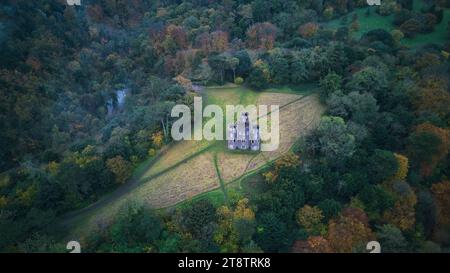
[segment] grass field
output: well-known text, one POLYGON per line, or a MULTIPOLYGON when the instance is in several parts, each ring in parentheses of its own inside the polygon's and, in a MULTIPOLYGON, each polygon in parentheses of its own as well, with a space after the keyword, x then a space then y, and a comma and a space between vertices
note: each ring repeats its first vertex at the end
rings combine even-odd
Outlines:
MULTIPOLYGON (((363 34, 371 30, 380 28, 390 32, 397 27, 393 25, 394 15, 382 16, 376 13, 376 7, 366 7, 364 8, 360 8, 346 15, 347 21, 345 25, 349 25, 354 14, 357 14, 361 28, 357 31, 352 33, 352 36, 357 39, 361 38, 363 34), (366 15, 368 8, 370 11, 370 16, 366 15)), ((447 25, 450 20, 450 9, 444 9, 444 14, 443 19, 440 23, 436 25, 433 32, 425 34, 419 34, 412 38, 405 38, 401 40, 401 43, 406 46, 415 47, 424 45, 428 43, 444 44, 447 40, 448 34, 447 25)), ((325 26, 336 29, 342 25, 342 17, 330 21, 325 24, 325 26)), ((419 0, 414 0, 413 9, 416 11, 420 11, 423 5, 423 1, 419 0)))
POLYGON ((220 204, 228 201, 228 195, 235 195, 235 182, 255 173, 290 149, 299 137, 311 129, 319 119, 324 110, 317 97, 311 90, 298 90, 288 87, 278 89, 273 88, 260 92, 237 86, 226 86, 209 88, 203 94, 204 104, 216 104, 223 107, 228 104, 264 104, 271 105, 278 104, 280 108, 280 144, 278 150, 271 152, 264 152, 230 151, 226 149, 225 141, 183 141, 171 144, 152 164, 146 163, 138 168, 138 176, 131 186, 121 192, 113 194, 110 198, 105 198, 105 201, 67 217, 63 223, 70 228, 72 238, 77 238, 95 229, 95 227, 109 222, 120 207, 128 202, 143 203, 157 209, 183 205, 183 201, 201 198, 209 198, 213 203, 220 204))

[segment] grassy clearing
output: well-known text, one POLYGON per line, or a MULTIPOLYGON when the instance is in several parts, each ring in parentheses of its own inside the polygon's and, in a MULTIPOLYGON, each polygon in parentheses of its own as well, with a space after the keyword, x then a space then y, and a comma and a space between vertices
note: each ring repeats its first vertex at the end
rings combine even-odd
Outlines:
POLYGON ((218 156, 218 168, 222 176, 222 179, 226 182, 232 181, 232 180, 236 179, 244 174, 250 161, 254 158, 256 154, 246 153, 239 153, 219 152, 217 156, 218 156))
POLYGON ((191 198, 203 192, 217 188, 220 184, 218 175, 214 163, 214 153, 207 151, 191 159, 171 170, 143 184, 132 193, 135 199, 142 200, 154 208, 167 207, 180 202, 191 198))
POLYGON ((223 107, 227 104, 279 104, 281 108, 280 113, 281 142, 279 152, 262 152, 258 153, 242 151, 227 151, 225 141, 184 141, 169 145, 159 156, 139 167, 135 174, 142 175, 135 180, 137 185, 122 193, 113 195, 108 201, 89 210, 75 215, 71 222, 71 236, 81 236, 99 225, 103 225, 111 220, 120 207, 129 202, 135 202, 145 204, 155 208, 169 208, 184 206, 186 200, 194 200, 206 198, 217 205, 224 204, 228 199, 241 194, 240 189, 234 182, 255 174, 283 153, 289 150, 302 132, 307 129, 311 119, 320 117, 322 109, 316 95, 303 97, 299 94, 304 92, 295 92, 287 87, 276 93, 260 92, 253 91, 243 87, 233 87, 227 86, 222 88, 208 88, 204 95, 204 105, 213 103, 223 107))
POLYGON ((206 141, 196 141, 190 140, 192 141, 183 141, 172 144, 174 145, 170 149, 169 148, 160 159, 154 163, 152 167, 148 169, 144 173, 142 177, 146 178, 147 177, 151 177, 184 160, 192 156, 196 153, 206 148, 212 144, 206 141))
MULTIPOLYGON (((331 20, 324 25, 332 29, 336 29, 341 26, 345 25, 349 26, 352 18, 356 13, 359 19, 360 27, 359 31, 352 32, 351 36, 359 40, 363 34, 375 29, 384 29, 389 32, 397 27, 393 25, 394 15, 382 16, 376 13, 376 7, 367 7, 363 8, 359 8, 345 16, 331 20), (347 17, 347 22, 343 25, 343 18, 347 17), (367 10, 370 10, 370 15, 366 15, 367 10)), ((448 39, 447 25, 450 20, 450 9, 444 9, 444 14, 443 19, 440 23, 436 25, 433 32, 425 34, 419 34, 412 38, 406 38, 402 39, 401 43, 406 46, 415 47, 421 46, 429 43, 444 44, 448 39)), ((416 11, 420 11, 425 4, 420 0, 414 0, 413 9, 416 11)))
POLYGON ((447 26, 450 19, 450 9, 445 9, 444 12, 443 19, 440 23, 436 25, 433 32, 425 34, 420 34, 415 37, 411 39, 406 38, 401 41, 405 45, 413 47, 421 46, 429 43, 442 44, 446 43, 448 40, 448 33, 447 26))
POLYGON ((349 26, 354 15, 357 14, 360 26, 359 31, 352 32, 352 37, 359 39, 361 38, 363 34, 371 30, 381 28, 390 31, 394 29, 393 23, 393 15, 386 16, 382 16, 376 13, 376 7, 366 7, 364 8, 360 8, 342 17, 331 20, 325 25, 332 29, 336 29, 342 26, 349 26), (368 9, 370 11, 370 15, 366 15, 368 9), (343 21, 345 17, 347 22, 343 21))

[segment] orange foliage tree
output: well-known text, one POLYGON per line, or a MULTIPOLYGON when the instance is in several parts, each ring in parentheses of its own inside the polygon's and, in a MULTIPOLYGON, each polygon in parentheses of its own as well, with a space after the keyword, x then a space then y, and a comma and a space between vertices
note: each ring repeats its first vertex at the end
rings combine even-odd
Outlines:
POLYGON ((302 25, 298 28, 298 34, 304 38, 310 38, 314 36, 319 28, 319 27, 316 23, 310 22, 309 22, 302 25))
POLYGON ((297 253, 330 253, 334 252, 329 243, 328 240, 321 236, 311 236, 305 241, 303 241, 299 240, 295 241, 293 246, 292 248, 292 252, 297 253))
POLYGON ((345 216, 341 215, 338 219, 334 219, 329 221, 328 230, 328 234, 327 239, 330 244, 331 248, 338 252, 342 253, 346 253, 354 251, 358 247, 364 246, 370 241, 374 239, 374 235, 370 228, 365 224, 356 218, 352 216, 345 216))
POLYGON ((449 130, 435 126, 429 123, 422 123, 416 127, 415 132, 416 134, 424 133, 428 133, 436 136, 440 141, 439 147, 438 147, 436 152, 432 155, 430 160, 421 162, 421 167, 420 165, 422 175, 427 176, 431 175, 432 171, 441 159, 445 158, 447 156, 449 147, 449 130))
POLYGON ((219 52, 223 52, 227 50, 228 48, 228 33, 224 31, 216 31, 211 33, 211 49, 214 51, 219 52))
POLYGON ((257 23, 249 27, 247 31, 247 42, 250 48, 254 48, 273 49, 275 41, 277 32, 277 28, 273 24, 266 22, 262 23, 257 23))
POLYGON ((389 223, 397 227, 401 230, 408 230, 414 227, 415 221, 415 206, 417 202, 417 198, 412 188, 406 182, 400 181, 395 181, 387 186, 389 191, 391 191, 396 197, 396 201, 393 207, 385 211, 383 215, 383 219, 389 223))
POLYGON ((450 113, 450 95, 448 91, 444 88, 440 88, 426 87, 427 88, 422 88, 417 100, 416 100, 415 104, 418 111, 430 111, 434 113, 443 118, 450 113))
POLYGON ((386 211, 383 216, 384 220, 396 226, 401 230, 406 230, 410 229, 414 226, 415 220, 415 206, 417 201, 416 195, 413 193, 399 199, 394 205, 394 207, 386 211))
POLYGON ((450 226, 450 181, 442 181, 444 182, 437 183, 432 185, 431 190, 435 198, 437 206, 439 223, 440 223, 446 226, 450 226))

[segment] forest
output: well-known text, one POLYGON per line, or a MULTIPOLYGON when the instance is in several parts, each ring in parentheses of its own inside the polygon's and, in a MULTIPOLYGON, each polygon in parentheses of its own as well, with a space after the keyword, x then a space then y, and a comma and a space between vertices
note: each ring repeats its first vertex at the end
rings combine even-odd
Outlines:
POLYGON ((227 199, 223 200, 206 193, 167 208, 155 208, 136 202, 125 204, 111 221, 98 223, 97 228, 79 240, 85 252, 284 252, 305 253, 366 252, 367 241, 380 241, 382 252, 450 252, 450 0, 381 0, 381 6, 368 6, 366 0, 83 0, 80 6, 69 6, 65 0, 4 0, 0 5, 0 252, 65 252, 70 230, 60 223, 74 211, 86 208, 131 183, 142 165, 164 155, 164 150, 172 144, 170 133, 172 107, 177 104, 191 105, 201 86, 218 86, 230 84, 262 92, 271 88, 316 86, 312 89, 326 109, 317 127, 299 140, 290 151, 259 172, 244 178, 237 187, 228 189, 227 199))

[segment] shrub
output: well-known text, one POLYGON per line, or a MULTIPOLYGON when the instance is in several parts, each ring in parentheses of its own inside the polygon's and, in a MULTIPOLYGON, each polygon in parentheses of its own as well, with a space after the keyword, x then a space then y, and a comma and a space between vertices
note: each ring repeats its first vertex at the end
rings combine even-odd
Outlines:
POLYGON ((236 77, 235 81, 233 82, 238 85, 242 85, 244 83, 244 79, 241 77, 236 77))

